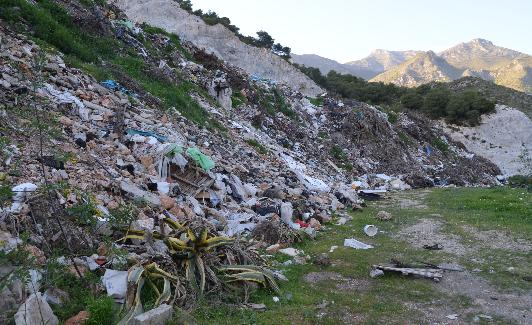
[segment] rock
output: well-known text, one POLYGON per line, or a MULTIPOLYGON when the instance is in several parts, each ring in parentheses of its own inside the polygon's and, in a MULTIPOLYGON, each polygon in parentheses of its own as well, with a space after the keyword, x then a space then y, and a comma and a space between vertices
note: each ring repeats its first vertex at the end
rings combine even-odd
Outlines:
POLYGON ((309 222, 309 227, 314 228, 314 229, 319 230, 321 227, 321 223, 316 219, 315 218, 311 218, 309 222))
POLYGON ((276 244, 272 245, 266 248, 266 252, 270 254, 272 254, 276 253, 281 249, 281 245, 279 244, 276 244))
POLYGON ((123 302, 126 296, 127 290, 127 281, 128 271, 119 271, 107 269, 102 279, 102 283, 103 283, 107 291, 107 295, 113 298, 118 301, 123 302))
POLYGON ((44 265, 46 262, 46 258, 44 252, 35 246, 31 245, 26 245, 25 248, 26 252, 27 251, 34 256, 37 263, 37 264, 42 265, 44 265))
POLYGON ((156 206, 160 206, 161 202, 158 196, 152 193, 150 193, 146 191, 144 191, 138 187, 130 181, 121 181, 120 186, 122 190, 130 195, 134 198, 137 199, 141 199, 145 200, 149 203, 156 206))
POLYGON ((89 319, 90 315, 88 311, 80 311, 78 314, 66 320, 64 324, 67 325, 82 325, 89 319))
POLYGON ((44 293, 43 297, 47 300, 46 301, 50 303, 50 304, 61 305, 67 301, 69 300, 69 296, 67 292, 64 291, 57 288, 48 288, 44 293))
POLYGON ((376 216, 377 219, 384 221, 391 220, 392 218, 392 217, 391 213, 384 211, 379 211, 376 216))
POLYGON ((152 166, 154 161, 152 156, 147 155, 143 155, 145 156, 140 157, 140 161, 143 166, 148 170, 152 166))
POLYGON ((59 324, 59 320, 54 314, 51 308, 46 300, 42 297, 41 293, 37 292, 29 296, 29 297, 19 308, 14 318, 16 325, 40 325, 44 324, 51 325, 55 325, 59 324))
POLYGON ((279 250, 280 253, 293 257, 294 257, 300 254, 301 252, 298 250, 294 248, 288 247, 290 248, 284 248, 279 250))
POLYGON ((172 317, 173 311, 172 307, 166 304, 162 304, 159 306, 149 311, 134 317, 130 324, 133 325, 165 325, 169 320, 172 317))
POLYGON ((325 253, 321 253, 314 261, 314 263, 315 265, 324 266, 326 267, 331 265, 331 263, 329 255, 325 253))
POLYGON ((384 275, 384 272, 382 270, 378 269, 372 269, 369 274, 371 278, 376 278, 384 275))

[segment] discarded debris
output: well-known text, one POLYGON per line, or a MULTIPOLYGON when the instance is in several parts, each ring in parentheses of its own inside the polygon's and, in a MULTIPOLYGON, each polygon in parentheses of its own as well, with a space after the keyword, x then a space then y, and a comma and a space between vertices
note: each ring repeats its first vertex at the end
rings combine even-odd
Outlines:
POLYGON ((432 279, 438 283, 443 276, 440 269, 416 268, 404 268, 392 266, 382 265, 373 265, 372 268, 377 269, 384 271, 398 272, 404 275, 412 275, 432 279))
POLYGON ((344 246, 353 248, 358 249, 369 249, 374 248, 372 245, 366 244, 359 241, 355 239, 345 239, 344 242, 344 246))
POLYGON ((376 226, 372 225, 365 225, 363 229, 365 234, 371 237, 375 236, 378 232, 378 228, 376 226))
POLYGON ((423 245, 423 248, 429 250, 441 250, 443 249, 443 245, 439 244, 440 243, 436 243, 432 245, 423 245))

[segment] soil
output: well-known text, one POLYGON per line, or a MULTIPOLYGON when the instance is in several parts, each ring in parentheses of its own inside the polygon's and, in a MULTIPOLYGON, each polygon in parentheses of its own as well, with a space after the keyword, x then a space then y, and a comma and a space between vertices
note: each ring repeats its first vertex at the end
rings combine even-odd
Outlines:
MULTIPOLYGON (((460 316, 484 314, 491 316, 500 316, 514 321, 520 324, 526 324, 531 318, 532 295, 528 293, 523 294, 518 292, 503 293, 493 286, 489 284, 487 280, 467 270, 462 272, 446 272, 441 282, 433 284, 435 289, 454 296, 463 295, 471 299, 473 306, 463 310, 449 310, 447 306, 436 307, 432 305, 430 310, 425 310, 419 306, 414 307, 425 312, 428 319, 432 319, 437 323, 458 323, 465 320, 460 316), (458 320, 451 320, 445 321, 447 315, 458 314, 458 320)), ((530 242, 514 239, 504 232, 492 230, 488 231, 479 231, 470 225, 462 227, 477 240, 473 246, 465 246, 460 242, 461 238, 459 235, 442 233, 443 222, 429 218, 422 218, 418 223, 404 228, 398 233, 397 238, 403 239, 414 247, 419 248, 426 244, 430 245, 437 243, 443 245, 443 251, 459 257, 473 255, 481 248, 487 249, 503 249, 511 251, 530 251, 530 242)))

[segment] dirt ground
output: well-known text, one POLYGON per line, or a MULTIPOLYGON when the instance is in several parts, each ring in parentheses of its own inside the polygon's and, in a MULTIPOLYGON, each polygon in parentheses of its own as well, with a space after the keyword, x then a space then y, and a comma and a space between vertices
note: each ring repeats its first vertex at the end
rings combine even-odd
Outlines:
MULTIPOLYGON (((476 269, 472 270, 463 269, 465 271, 454 271, 446 272, 441 282, 434 284, 435 289, 453 295, 463 295, 470 298, 474 306, 460 311, 454 311, 443 308, 432 308, 425 313, 428 319, 438 323, 449 315, 464 313, 477 313, 487 317, 477 317, 478 319, 491 320, 494 314, 512 320, 520 324, 532 324, 532 293, 504 292, 492 285, 485 279, 475 274, 476 269)), ((425 245, 441 244, 443 247, 442 251, 448 253, 455 262, 459 262, 461 257, 474 259, 477 252, 481 250, 500 249, 510 252, 521 252, 530 253, 532 249, 532 242, 522 238, 516 238, 508 232, 503 230, 492 230, 482 231, 469 225, 462 225, 465 235, 474 238, 466 245, 460 235, 444 232, 444 222, 439 214, 430 214, 426 218, 422 218, 415 224, 403 227, 395 236, 407 242, 415 248, 421 248, 425 245)), ((392 202, 398 202, 400 207, 411 207, 422 208, 426 206, 421 203, 428 192, 419 192, 415 196, 403 197, 399 195, 393 198, 392 202)), ((477 260, 481 266, 488 266, 487 261, 477 260)), ((447 322, 452 324, 452 319, 447 322)), ((383 205, 389 205, 389 201, 383 205)))

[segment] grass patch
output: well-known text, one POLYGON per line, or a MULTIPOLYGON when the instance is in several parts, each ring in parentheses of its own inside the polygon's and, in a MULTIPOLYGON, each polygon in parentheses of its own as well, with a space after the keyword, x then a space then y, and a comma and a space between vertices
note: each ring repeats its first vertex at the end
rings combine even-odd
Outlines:
POLYGON ((196 90, 196 86, 188 82, 183 82, 178 86, 168 81, 154 77, 147 72, 147 67, 142 59, 130 57, 120 57, 113 60, 113 63, 119 66, 131 77, 141 84, 143 88, 156 97, 162 99, 165 109, 175 108, 183 114, 183 116, 203 126, 208 123, 208 114, 193 98, 189 96, 189 93, 196 90))
MULTIPOLYGON (((426 319, 422 311, 431 309, 452 310, 471 318, 465 311, 473 306, 474 300, 463 294, 447 294, 437 289, 441 284, 434 284, 429 280, 415 279, 397 274, 388 274, 378 279, 370 279, 369 274, 372 264, 389 262, 392 257, 408 263, 422 261, 436 264, 452 260, 456 256, 440 251, 432 251, 415 248, 393 236, 404 227, 417 222, 420 218, 437 213, 445 224, 456 225, 472 213, 474 217, 468 220, 476 226, 477 212, 484 211, 483 221, 488 228, 497 229, 498 211, 488 212, 498 205, 521 202, 520 206, 512 206, 514 229, 531 221, 524 216, 529 212, 530 201, 520 200, 524 191, 505 188, 489 189, 457 188, 451 189, 436 189, 429 191, 412 191, 395 194, 393 199, 379 202, 368 202, 368 208, 352 213, 353 220, 342 226, 331 226, 326 230, 319 233, 315 241, 308 240, 293 246, 302 250, 313 259, 322 253, 328 252, 331 246, 340 246, 332 253, 328 253, 333 265, 323 268, 309 263, 305 265, 275 266, 284 272, 290 282, 281 282, 280 302, 274 302, 270 293, 260 290, 250 294, 250 301, 265 304, 267 308, 263 313, 226 304, 200 306, 193 314, 199 324, 232 324, 236 323, 271 324, 337 324, 355 320, 359 324, 424 323, 426 319), (347 289, 342 288, 342 282, 329 279, 316 283, 309 283, 303 280, 309 272, 336 272, 356 285, 347 289), (376 247, 370 250, 359 250, 343 247, 344 238, 356 238, 376 247), (383 232, 371 238, 364 235, 362 229, 365 224, 375 224, 383 232), (383 209, 392 213, 393 219, 387 222, 376 220, 374 214, 383 209), (401 199, 418 201, 427 207, 403 206, 396 201, 401 199), (485 200, 478 202, 480 198, 490 196, 493 203, 484 209, 485 200)), ((482 267, 481 276, 485 276, 495 285, 513 290, 522 285, 524 281, 518 276, 530 269, 530 264, 523 263, 530 254, 515 254, 508 258, 508 252, 494 250, 478 257, 485 258, 496 273, 491 273, 487 267, 482 267), (505 260, 517 268, 516 274, 506 273, 505 260)), ((286 256, 277 253, 270 263, 274 264, 287 260, 286 256)), ((465 260, 460 262, 469 269, 474 266, 465 260)))
POLYGON ((478 228, 482 230, 497 229, 510 231, 517 234, 521 234, 529 236, 532 232, 532 195, 525 190, 521 189, 515 189, 504 187, 498 187, 494 188, 472 189, 469 188, 441 189, 433 190, 426 201, 437 210, 445 211, 446 219, 451 222, 456 223, 464 223, 478 228))
POLYGON ((324 98, 322 97, 318 97, 314 98, 308 98, 308 99, 312 105, 320 107, 323 106, 324 102, 324 98))
POLYGON ((434 138, 431 143, 431 145, 439 150, 444 153, 449 151, 449 147, 448 143, 443 140, 439 138, 434 138))
POLYGON ((247 103, 248 102, 246 97, 239 91, 233 91, 231 98, 232 102, 232 106, 233 108, 237 108, 247 103))
POLYGON ((246 143, 253 147, 255 150, 261 154, 267 154, 269 151, 260 143, 257 140, 253 139, 249 139, 245 141, 247 142, 246 143))

